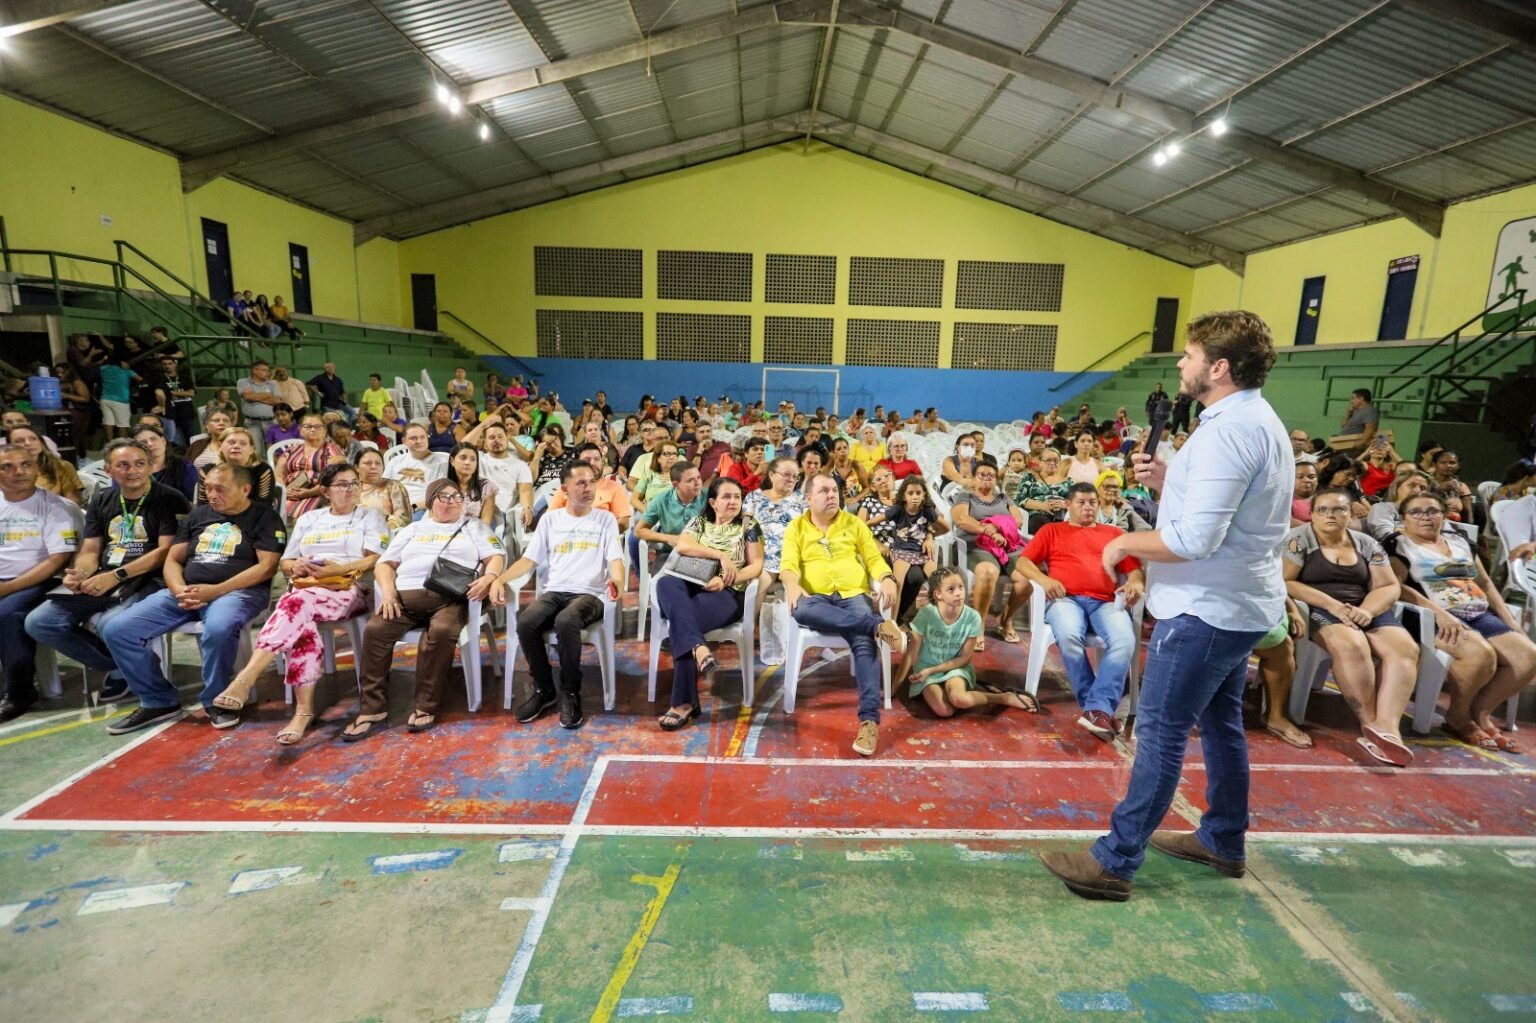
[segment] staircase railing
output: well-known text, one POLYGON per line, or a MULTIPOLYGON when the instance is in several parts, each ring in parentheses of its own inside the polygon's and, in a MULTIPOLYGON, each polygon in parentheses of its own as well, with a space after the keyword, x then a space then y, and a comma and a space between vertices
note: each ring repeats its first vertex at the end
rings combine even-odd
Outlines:
POLYGON ((1429 373, 1441 371, 1454 372, 1463 352, 1487 340, 1497 341, 1515 331, 1523 320, 1519 312, 1525 305, 1526 289, 1520 289, 1499 299, 1458 326, 1431 345, 1421 348, 1406 360, 1390 371, 1382 378, 1403 377, 1395 387, 1385 388, 1379 397, 1392 398, 1429 373), (1510 299, 1514 300, 1513 317, 1509 324, 1497 330, 1483 329, 1474 337, 1464 342, 1461 334, 1473 325, 1482 322, 1487 316, 1506 304, 1510 299), (1404 375, 1404 371, 1447 345, 1451 348, 1436 361, 1432 360, 1419 367, 1415 373, 1404 375))
POLYGON ((511 359, 531 377, 538 377, 543 375, 500 344, 456 314, 446 309, 438 309, 439 314, 453 320, 468 330, 477 337, 491 346, 503 355, 511 359))
MULTIPOLYGON (((246 336, 258 336, 254 330, 228 313, 226 309, 211 298, 198 291, 194 286, 130 242, 120 239, 114 241, 118 262, 125 269, 129 269, 124 251, 133 253, 187 291, 188 305, 194 312, 200 308, 212 309, 219 320, 219 326, 230 325, 246 336)), ((134 271, 136 277, 142 280, 143 276, 134 271)), ((119 279, 119 287, 124 286, 119 279)))
POLYGON ((1063 381, 1049 388, 1048 391, 1052 393, 1062 390, 1105 361, 1141 339, 1152 335, 1151 330, 1143 330, 1138 333, 1108 352, 1105 353, 1088 365, 1063 381))

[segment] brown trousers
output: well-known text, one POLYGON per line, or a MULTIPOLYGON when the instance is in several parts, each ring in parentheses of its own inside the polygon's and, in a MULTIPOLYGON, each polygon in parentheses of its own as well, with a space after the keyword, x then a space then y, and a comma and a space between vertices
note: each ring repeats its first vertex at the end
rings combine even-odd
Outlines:
POLYGON ((450 601, 433 591, 423 589, 399 592, 402 614, 391 621, 376 614, 366 624, 362 656, 363 675, 360 715, 384 714, 388 709, 387 688, 396 643, 408 632, 415 629, 424 629, 418 645, 414 710, 436 715, 443 686, 451 668, 456 644, 467 619, 467 605, 450 601))

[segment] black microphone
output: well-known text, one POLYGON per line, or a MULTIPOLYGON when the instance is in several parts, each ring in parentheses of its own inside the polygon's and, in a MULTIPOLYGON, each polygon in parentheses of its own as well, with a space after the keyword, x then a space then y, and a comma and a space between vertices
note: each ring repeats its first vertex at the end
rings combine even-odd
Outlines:
POLYGON ((1172 402, 1165 394, 1155 403, 1151 416, 1151 422, 1145 434, 1146 441, 1142 451, 1154 459, 1172 411, 1172 402))

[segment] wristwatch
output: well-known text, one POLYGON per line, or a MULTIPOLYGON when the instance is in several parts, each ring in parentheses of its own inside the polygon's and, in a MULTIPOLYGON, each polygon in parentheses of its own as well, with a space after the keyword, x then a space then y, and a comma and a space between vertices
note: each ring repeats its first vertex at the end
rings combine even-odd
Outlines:
POLYGON ((114 570, 113 574, 116 580, 120 582, 128 579, 129 575, 126 569, 127 568, 119 567, 114 570))

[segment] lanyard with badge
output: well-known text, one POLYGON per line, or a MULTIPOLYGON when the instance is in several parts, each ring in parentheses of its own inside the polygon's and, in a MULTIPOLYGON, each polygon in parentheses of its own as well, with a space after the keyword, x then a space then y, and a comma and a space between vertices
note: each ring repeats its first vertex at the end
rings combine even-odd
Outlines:
POLYGON ((121 511, 119 540, 112 548, 107 559, 107 566, 114 568, 121 567, 126 557, 128 540, 132 538, 139 518, 139 512, 148 495, 148 491, 139 498, 130 512, 120 490, 118 496, 121 511))

